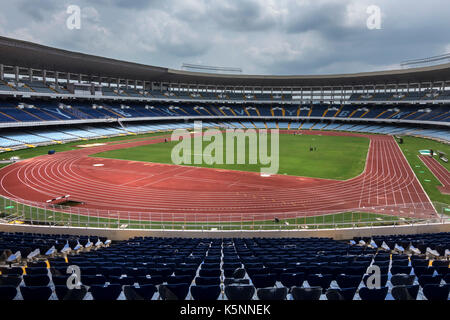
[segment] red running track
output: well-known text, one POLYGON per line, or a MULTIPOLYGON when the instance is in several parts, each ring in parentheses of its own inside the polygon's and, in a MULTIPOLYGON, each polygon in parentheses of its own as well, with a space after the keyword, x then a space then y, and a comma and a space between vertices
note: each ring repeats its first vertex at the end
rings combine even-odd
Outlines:
MULTIPOLYGON (((434 217, 435 210, 394 139, 390 136, 357 134, 333 132, 296 131, 305 134, 312 134, 368 137, 370 141, 365 170, 360 176, 344 181, 330 180, 278 175, 263 178, 257 173, 109 159, 88 157, 99 152, 164 142, 164 137, 111 143, 105 145, 32 158, 8 166, 0 170, 0 194, 14 199, 24 199, 41 203, 62 195, 70 194, 72 199, 85 203, 77 209, 80 213, 98 216, 112 216, 126 218, 148 220, 215 221, 232 221, 298 217, 358 210, 421 218, 434 217), (100 168, 93 164, 103 164, 100 168)), ((284 131, 281 133, 291 133, 295 131, 284 131)))
POLYGON ((422 156, 421 154, 420 158, 439 181, 442 185, 437 187, 440 191, 441 193, 446 194, 450 194, 450 174, 448 170, 444 167, 435 159, 429 156, 422 156))

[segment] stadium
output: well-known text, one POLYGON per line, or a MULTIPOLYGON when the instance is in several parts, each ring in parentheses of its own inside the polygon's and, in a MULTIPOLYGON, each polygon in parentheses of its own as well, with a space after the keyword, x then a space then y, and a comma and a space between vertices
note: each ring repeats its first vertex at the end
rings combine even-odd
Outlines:
POLYGON ((262 75, 230 74, 181 70, 112 59, 0 36, 0 262, 0 300, 370 300, 448 300, 450 285, 450 163, 450 63, 382 71, 319 75, 262 75), (260 164, 250 162, 253 147, 274 138, 279 144, 268 149, 280 159, 277 172, 263 175, 260 164), (206 156, 207 145, 234 131, 237 143, 219 154, 218 149, 206 156), (187 141, 190 149, 183 151, 185 163, 175 164, 172 150, 187 141), (379 272, 378 286, 370 287, 371 271, 379 272), (244 160, 236 164, 221 160, 240 157, 244 160))

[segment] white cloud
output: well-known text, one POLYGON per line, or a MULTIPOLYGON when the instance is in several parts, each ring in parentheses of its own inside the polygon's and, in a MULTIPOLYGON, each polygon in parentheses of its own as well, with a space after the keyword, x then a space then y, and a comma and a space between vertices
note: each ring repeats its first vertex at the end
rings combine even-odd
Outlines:
POLYGON ((272 34, 266 35, 266 42, 262 46, 260 42, 256 42, 244 50, 250 58, 256 60, 257 63, 266 65, 276 63, 283 63, 297 61, 303 61, 307 60, 313 56, 317 56, 324 53, 326 50, 326 44, 319 33, 311 31, 296 35, 292 35, 288 38, 278 36, 278 34, 272 34))
POLYGON ((139 27, 136 31, 128 30, 135 34, 136 44, 140 41, 143 46, 149 48, 154 52, 159 51, 164 52, 169 55, 182 57, 187 56, 194 56, 204 53, 208 48, 208 43, 207 38, 202 37, 202 30, 193 28, 192 26, 184 21, 174 18, 165 12, 160 10, 150 10, 138 16, 136 22, 139 27))

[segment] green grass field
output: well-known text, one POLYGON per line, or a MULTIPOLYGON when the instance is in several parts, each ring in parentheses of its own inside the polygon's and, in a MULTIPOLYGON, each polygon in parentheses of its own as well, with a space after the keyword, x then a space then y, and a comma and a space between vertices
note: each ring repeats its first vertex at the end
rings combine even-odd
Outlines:
MULTIPOLYGON (((419 154, 419 150, 430 149, 442 151, 449 155, 450 155, 450 145, 445 144, 432 140, 406 136, 403 137, 404 143, 399 145, 413 170, 432 201, 444 203, 450 206, 450 195, 444 195, 436 188, 441 185, 439 182, 418 156, 419 154)), ((436 157, 435 157, 443 166, 450 170, 450 163, 446 163, 436 157)))
MULTIPOLYGON (((349 137, 306 135, 290 135, 280 134, 279 163, 279 174, 329 179, 344 180, 357 176, 363 172, 370 139, 358 137, 349 137), (309 151, 310 147, 316 147, 317 151, 309 151)), ((171 151, 178 142, 163 143, 116 150, 100 153, 92 156, 98 157, 172 164, 171 151)), ((200 164, 189 164, 195 166, 255 172, 259 172, 261 167, 267 167, 266 165, 256 164, 248 164, 249 154, 249 142, 246 138, 246 164, 237 164, 237 144, 234 145, 235 164, 213 164, 209 165, 205 163, 200 164)), ((192 146, 191 153, 191 163, 193 162, 194 151, 192 146)), ((203 142, 203 149, 211 142, 203 142)), ((226 152, 223 153, 223 163, 226 158, 226 152)))

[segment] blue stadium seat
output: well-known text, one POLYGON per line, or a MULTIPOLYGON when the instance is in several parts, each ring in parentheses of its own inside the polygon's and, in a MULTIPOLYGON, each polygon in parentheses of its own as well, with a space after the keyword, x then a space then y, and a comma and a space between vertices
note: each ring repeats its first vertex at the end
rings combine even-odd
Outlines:
POLYGON ((319 300, 322 293, 322 287, 318 286, 320 287, 311 287, 307 288, 301 287, 295 287, 291 288, 291 293, 294 300, 306 300, 308 301, 319 300))
POLYGON ((111 284, 107 286, 94 284, 90 286, 89 291, 91 293, 94 300, 102 301, 117 300, 122 291, 122 286, 119 284, 111 284))
POLYGON ((229 300, 252 300, 253 297, 255 293, 255 287, 252 285, 233 284, 225 286, 225 294, 229 300))
POLYGON ((187 283, 178 283, 176 284, 166 284, 168 285, 163 284, 159 286, 159 291, 160 295, 163 300, 185 300, 186 297, 189 291, 190 285, 187 283))
POLYGON ((388 292, 388 287, 375 288, 371 289, 370 289, 366 287, 362 287, 359 291, 359 295, 361 299, 361 300, 376 301, 381 301, 385 300, 386 297, 388 292))
POLYGON ((52 290, 50 287, 44 286, 27 286, 29 285, 20 287, 20 289, 23 299, 27 301, 45 301, 49 299, 52 294, 52 290))
POLYGON ((11 285, 0 285, 0 301, 4 301, 13 300, 17 295, 17 286, 11 285))
POLYGON ((146 285, 140 285, 139 287, 135 287, 130 285, 127 285, 123 287, 124 294, 127 300, 151 300, 154 295, 157 291, 156 285, 148 284, 146 285))
POLYGON ((391 293, 395 300, 416 300, 417 298, 420 286, 418 285, 395 285, 392 289, 391 293))
POLYGON ((424 296, 428 299, 426 300, 435 301, 447 301, 449 297, 450 287, 449 283, 445 285, 433 284, 425 284, 427 285, 423 286, 423 290, 424 296))
POLYGON ((221 292, 221 289, 219 285, 197 285, 199 284, 193 286, 192 285, 190 289, 192 297, 196 300, 217 300, 221 292))
POLYGON ((413 285, 414 282, 416 277, 414 276, 416 275, 402 274, 396 274, 391 277, 390 281, 394 286, 405 285, 413 285))
POLYGON ((81 285, 79 289, 76 288, 70 289, 66 286, 68 285, 55 285, 55 293, 59 301, 60 300, 83 300, 86 295, 88 291, 86 287, 81 285))
POLYGON ((273 300, 271 301, 278 300, 286 300, 288 289, 284 287, 277 287, 275 288, 261 288, 257 289, 257 296, 259 300, 273 300))
POLYGON ((341 301, 344 300, 349 301, 353 300, 353 299, 358 288, 356 287, 352 287, 348 288, 341 288, 339 289, 335 288, 331 288, 327 290, 326 294, 327 300, 337 301, 341 301))
POLYGON ((49 284, 50 280, 51 279, 47 276, 49 275, 24 275, 23 278, 24 282, 26 286, 35 287, 46 286, 49 284))

